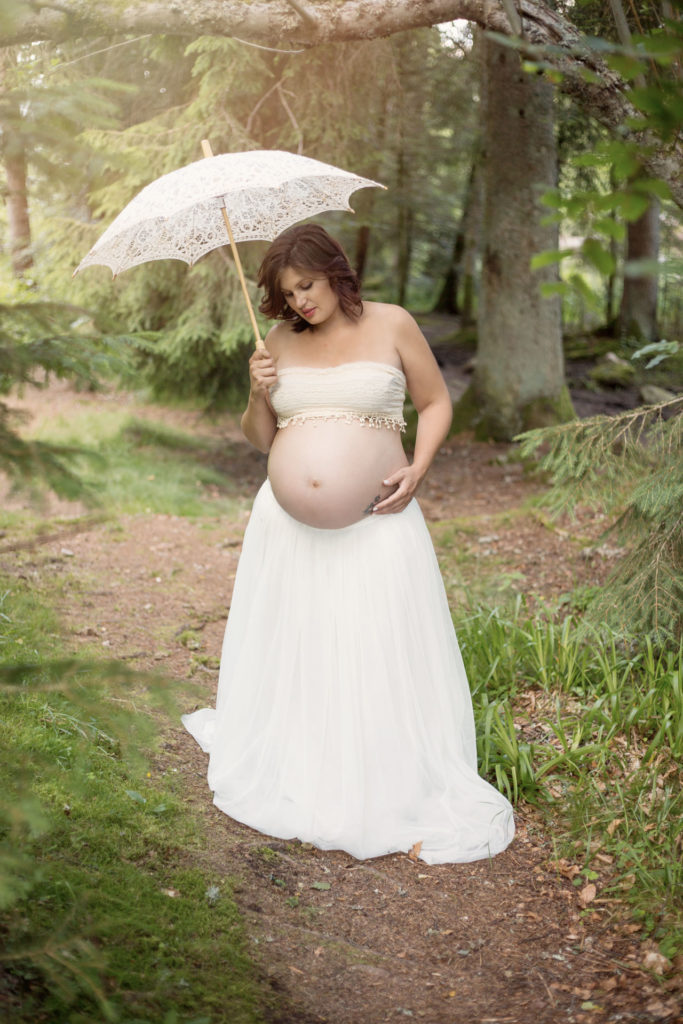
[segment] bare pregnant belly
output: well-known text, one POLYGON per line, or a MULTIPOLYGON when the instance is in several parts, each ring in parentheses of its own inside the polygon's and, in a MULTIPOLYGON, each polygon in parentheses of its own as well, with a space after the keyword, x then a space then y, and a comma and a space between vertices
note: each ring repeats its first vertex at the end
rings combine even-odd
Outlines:
POLYGON ((382 486, 382 481, 407 463, 398 432, 387 428, 376 428, 341 421, 310 421, 300 424, 292 424, 278 431, 271 447, 268 464, 268 474, 273 492, 278 502, 292 517, 311 526, 331 529, 344 527, 364 518, 364 510, 379 496, 385 498, 395 488, 382 486))

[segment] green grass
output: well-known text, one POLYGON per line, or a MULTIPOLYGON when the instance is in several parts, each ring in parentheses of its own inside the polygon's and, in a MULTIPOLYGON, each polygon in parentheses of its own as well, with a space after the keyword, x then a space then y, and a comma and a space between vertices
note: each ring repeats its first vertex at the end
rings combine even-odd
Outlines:
POLYGON ((200 868, 201 827, 183 804, 177 776, 154 778, 136 752, 150 747, 153 726, 145 710, 159 683, 140 678, 114 682, 111 667, 65 662, 58 638, 59 624, 48 605, 19 581, 0 585, 0 649, 3 665, 0 698, 0 947, 0 1002, 14 1022, 88 1024, 97 1021, 239 1024, 263 1020, 263 997, 246 951, 245 934, 231 892, 230 878, 200 868))
POLYGON ((68 416, 46 417, 32 430, 31 439, 79 446, 82 453, 73 460, 72 465, 90 493, 92 501, 109 512, 121 514, 157 513, 193 517, 208 515, 234 517, 244 504, 239 491, 239 485, 224 468, 229 443, 186 433, 169 427, 162 423, 136 419, 122 410, 96 410, 86 408, 68 416))
POLYGON ((646 933, 658 940, 665 955, 672 956, 681 946, 680 894, 683 883, 680 825, 683 815, 683 791, 680 785, 680 766, 683 753, 683 651, 656 651, 649 642, 628 647, 606 629, 589 632, 570 617, 556 623, 550 614, 529 615, 521 599, 508 613, 478 606, 456 623, 474 702, 481 770, 513 800, 528 799, 541 807, 551 828, 558 856, 572 857, 584 871, 593 871, 599 880, 603 908, 624 903, 646 933))

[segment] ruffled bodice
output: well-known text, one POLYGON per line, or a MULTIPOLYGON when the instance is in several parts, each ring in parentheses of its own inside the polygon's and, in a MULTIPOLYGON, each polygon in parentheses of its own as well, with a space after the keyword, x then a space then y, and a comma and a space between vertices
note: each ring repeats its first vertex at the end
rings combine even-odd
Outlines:
POLYGON ((354 361, 331 367, 288 366, 278 370, 278 380, 271 390, 270 399, 277 416, 277 428, 313 420, 337 420, 369 426, 405 430, 403 414, 406 380, 402 371, 390 364, 370 361, 354 361))

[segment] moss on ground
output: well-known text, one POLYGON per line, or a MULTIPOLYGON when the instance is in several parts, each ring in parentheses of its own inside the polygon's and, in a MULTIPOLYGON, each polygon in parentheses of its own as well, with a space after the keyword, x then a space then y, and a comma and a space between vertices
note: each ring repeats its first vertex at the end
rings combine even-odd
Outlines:
POLYGON ((197 865, 202 838, 201 824, 185 805, 179 776, 154 777, 138 753, 154 744, 146 692, 155 686, 150 680, 132 681, 125 692, 111 682, 112 668, 83 660, 67 672, 59 637, 59 623, 45 597, 19 580, 4 580, 0 586, 2 629, 0 776, 0 928, 3 940, 0 998, 14 1024, 68 1020, 70 1024, 90 1024, 94 1021, 209 1021, 213 1024, 254 1024, 264 1019, 266 997, 246 950, 245 932, 233 896, 229 874, 209 873, 197 865))

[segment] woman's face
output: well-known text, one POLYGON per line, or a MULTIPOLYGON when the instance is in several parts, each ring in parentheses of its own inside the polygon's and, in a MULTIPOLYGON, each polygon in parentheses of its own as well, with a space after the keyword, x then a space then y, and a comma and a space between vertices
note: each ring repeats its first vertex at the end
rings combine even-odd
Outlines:
POLYGON ((323 323, 339 311, 339 298, 326 277, 317 272, 310 272, 300 268, 286 267, 280 276, 279 282, 282 294, 288 306, 310 324, 315 326, 323 323))

